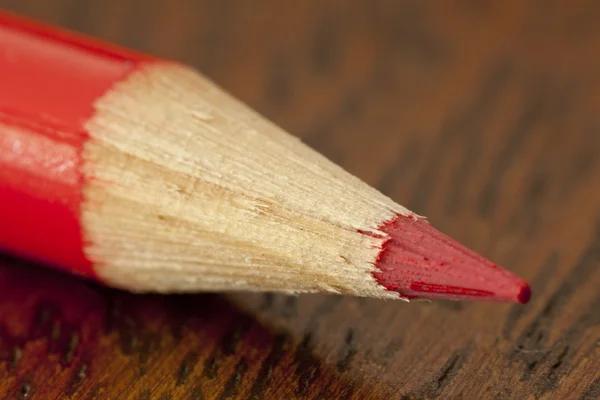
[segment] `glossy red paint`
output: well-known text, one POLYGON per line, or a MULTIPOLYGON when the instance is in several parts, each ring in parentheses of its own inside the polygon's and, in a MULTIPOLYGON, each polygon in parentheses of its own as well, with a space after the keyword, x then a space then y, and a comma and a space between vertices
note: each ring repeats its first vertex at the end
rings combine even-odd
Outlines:
POLYGON ((378 282, 389 290, 397 292, 403 297, 410 299, 417 298, 440 298, 458 300, 489 300, 527 303, 531 295, 529 285, 521 279, 487 260, 433 228, 428 222, 420 218, 399 216, 379 228, 389 236, 383 247, 376 263, 376 270, 373 274, 378 282))
POLYGON ((88 138, 84 124, 94 113, 93 103, 117 82, 123 79, 141 62, 150 59, 144 56, 5 13, 0 12, 0 248, 63 268, 80 275, 93 276, 93 270, 83 251, 84 239, 80 224, 83 178, 80 168, 82 147, 88 138))

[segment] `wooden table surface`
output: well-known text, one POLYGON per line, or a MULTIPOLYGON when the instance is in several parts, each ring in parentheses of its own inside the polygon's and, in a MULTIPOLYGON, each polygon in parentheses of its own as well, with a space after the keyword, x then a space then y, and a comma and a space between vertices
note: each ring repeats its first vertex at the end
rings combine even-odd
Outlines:
POLYGON ((232 93, 362 179, 431 220, 438 228, 531 281, 534 295, 529 305, 381 301, 316 295, 292 297, 274 295, 208 294, 192 296, 142 296, 106 289, 6 257, 0 260, 0 398, 35 399, 346 399, 596 399, 600 397, 600 5, 597 1, 443 1, 434 6, 421 1, 135 0, 3 0, 3 7, 142 50, 192 64, 232 93))

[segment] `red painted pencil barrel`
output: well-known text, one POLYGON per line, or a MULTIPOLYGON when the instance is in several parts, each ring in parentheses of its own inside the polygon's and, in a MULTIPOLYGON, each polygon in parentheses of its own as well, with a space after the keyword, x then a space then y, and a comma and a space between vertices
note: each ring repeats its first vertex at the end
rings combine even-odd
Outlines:
POLYGON ((81 150, 87 138, 85 123, 94 113, 93 104, 113 83, 123 78, 145 56, 0 12, 0 248, 85 275, 92 276, 93 271, 83 252, 84 240, 80 223, 80 206, 82 198, 81 150))

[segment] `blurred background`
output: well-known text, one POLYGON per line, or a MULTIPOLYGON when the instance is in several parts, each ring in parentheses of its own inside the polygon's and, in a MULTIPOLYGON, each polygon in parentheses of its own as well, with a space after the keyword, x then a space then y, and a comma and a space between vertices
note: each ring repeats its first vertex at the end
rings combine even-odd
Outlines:
POLYGON ((426 215, 435 226, 503 266, 532 281, 534 296, 529 306, 433 302, 411 304, 322 296, 290 297, 275 295, 136 296, 103 288, 8 258, 0 259, 0 398, 130 398, 134 399, 291 398, 419 399, 423 398, 498 399, 552 398, 594 399, 600 397, 600 181, 600 3, 593 1, 423 1, 129 0, 3 0, 0 7, 153 54, 191 64, 222 87, 357 176, 421 215, 426 215))

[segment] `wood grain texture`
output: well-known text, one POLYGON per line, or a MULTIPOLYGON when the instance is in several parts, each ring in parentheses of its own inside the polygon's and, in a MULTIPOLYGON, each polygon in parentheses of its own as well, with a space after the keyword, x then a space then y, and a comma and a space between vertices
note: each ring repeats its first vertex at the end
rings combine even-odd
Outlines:
POLYGON ((347 398, 366 399, 597 399, 600 395, 600 181, 600 24, 600 5, 590 0, 484 2, 457 0, 428 6, 423 2, 272 1, 104 0, 4 0, 4 7, 125 45, 192 64, 234 94, 342 166, 420 214, 427 215, 438 228, 531 281, 535 297, 527 306, 435 302, 410 304, 325 296, 292 297, 263 295, 138 296, 102 288, 5 257, 0 263, 0 398, 37 399, 227 399, 347 398))

